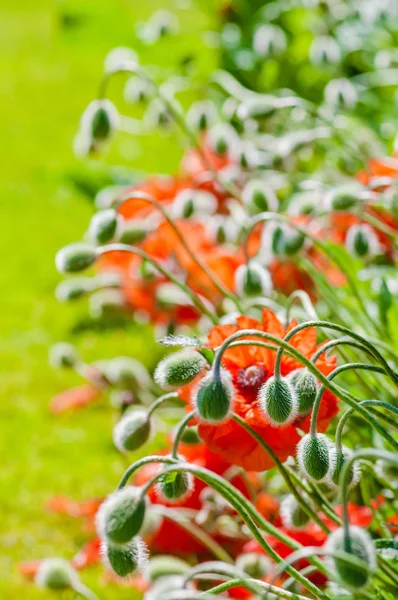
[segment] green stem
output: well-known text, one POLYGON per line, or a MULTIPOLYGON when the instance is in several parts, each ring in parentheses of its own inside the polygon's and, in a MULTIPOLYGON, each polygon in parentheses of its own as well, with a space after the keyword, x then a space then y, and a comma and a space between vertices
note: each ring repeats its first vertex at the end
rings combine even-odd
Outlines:
POLYGON ((121 479, 118 485, 117 489, 121 489, 126 486, 127 483, 131 476, 140 468, 148 464, 157 463, 170 464, 174 464, 178 461, 170 457, 164 456, 160 456, 152 455, 154 456, 145 457, 137 461, 128 467, 121 479))
POLYGON ((175 392, 171 392, 163 395, 154 401, 149 407, 147 413, 149 418, 158 407, 168 400, 173 399, 177 399, 181 401, 177 393, 175 392))
POLYGON ((255 595, 261 597, 261 591, 268 590, 274 595, 285 600, 308 600, 307 597, 294 593, 290 592, 279 587, 276 587, 256 579, 242 579, 236 578, 220 584, 212 588, 205 593, 210 594, 221 594, 231 589, 238 587, 242 587, 253 593, 255 595))
POLYGON ((192 411, 186 415, 179 425, 176 431, 172 449, 171 455, 173 459, 177 460, 178 454, 178 448, 180 441, 185 429, 190 421, 196 416, 196 411, 192 411))

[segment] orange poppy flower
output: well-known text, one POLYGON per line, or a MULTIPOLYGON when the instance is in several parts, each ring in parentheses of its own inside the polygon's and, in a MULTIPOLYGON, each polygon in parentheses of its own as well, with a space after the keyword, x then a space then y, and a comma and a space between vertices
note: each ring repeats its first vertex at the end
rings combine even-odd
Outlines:
POLYGON ((55 415, 69 410, 75 410, 83 407, 97 400, 102 395, 102 390, 91 384, 87 383, 64 391, 53 397, 50 402, 50 409, 55 415))
MULTIPOLYGON (((254 346, 244 346, 226 350, 223 356, 222 366, 230 372, 236 391, 234 399, 234 411, 241 417, 268 443, 282 462, 289 456, 294 455, 296 446, 300 439, 298 430, 309 431, 310 415, 298 417, 291 425, 284 428, 276 428, 266 422, 257 404, 257 395, 260 387, 274 372, 274 367, 276 351, 254 346)), ((217 453, 232 463, 252 471, 262 471, 272 467, 273 463, 269 456, 253 437, 234 421, 230 419, 225 422, 215 425, 199 423, 199 434, 213 452, 217 453)), ((216 348, 232 334, 245 329, 254 329, 267 332, 281 338, 297 323, 293 320, 286 330, 273 311, 266 309, 263 313, 263 323, 249 317, 237 317, 237 325, 228 324, 214 327, 209 333, 208 344, 210 348, 216 348)), ((317 348, 316 329, 310 328, 302 331, 293 337, 289 342, 309 359, 317 348)), ((318 431, 325 431, 331 419, 338 411, 337 398, 326 390, 321 403, 318 421, 318 431)), ((336 367, 336 356, 328 357, 321 356, 315 364, 326 376, 336 367)), ((284 353, 281 364, 281 375, 288 374, 302 365, 284 353)), ((182 399, 191 404, 191 393, 196 381, 204 375, 200 375, 194 382, 181 388, 179 392, 182 399)))

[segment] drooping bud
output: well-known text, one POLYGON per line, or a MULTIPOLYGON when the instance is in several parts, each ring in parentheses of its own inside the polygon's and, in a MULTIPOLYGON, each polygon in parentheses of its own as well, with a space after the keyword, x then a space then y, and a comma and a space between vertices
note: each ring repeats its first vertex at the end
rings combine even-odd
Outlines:
POLYGON ((340 46, 334 38, 329 36, 319 36, 313 40, 310 48, 309 55, 312 63, 319 66, 338 63, 341 59, 341 53, 340 46))
POLYGON ((98 532, 101 538, 111 544, 125 544, 131 541, 133 537, 139 533, 143 524, 145 513, 145 499, 141 498, 141 493, 139 489, 131 486, 128 486, 111 494, 101 505, 96 516, 96 523, 98 532))
POLYGON ((197 427, 186 427, 183 432, 182 436, 181 437, 181 442, 188 445, 196 445, 201 443, 202 441, 198 433, 197 427))
POLYGON ((340 79, 335 79, 329 82, 326 87, 324 93, 325 102, 329 105, 336 109, 352 109, 358 101, 358 93, 351 81, 345 78, 338 78, 340 79))
POLYGON ((50 558, 42 561, 40 564, 35 576, 35 582, 38 586, 56 590, 62 590, 75 587, 79 580, 78 574, 67 560, 60 558, 50 558))
POLYGON ((280 507, 280 514, 282 521, 284 527, 288 529, 294 529, 292 530, 300 529, 306 526, 309 521, 309 517, 305 511, 301 508, 293 494, 290 494, 282 500, 280 507))
POLYGON ((187 219, 194 215, 198 216, 203 215, 211 215, 216 212, 218 203, 216 197, 212 194, 206 191, 190 189, 185 189, 178 193, 175 198, 172 205, 173 215, 177 218, 183 218, 187 219))
POLYGON ((125 389, 129 389, 137 387, 142 388, 148 387, 150 384, 150 378, 146 369, 140 362, 130 357, 125 357, 121 356, 113 359, 107 363, 106 376, 112 384, 125 389))
POLYGON ((140 537, 136 537, 131 541, 123 545, 114 545, 103 542, 101 549, 101 552, 105 562, 119 577, 124 578, 134 573, 136 570, 143 571, 146 565, 147 559, 147 549, 145 544, 140 537))
POLYGON ((253 42, 253 47, 257 55, 261 57, 277 56, 283 53, 287 46, 286 36, 282 29, 274 25, 264 24, 259 27, 255 32, 253 42))
POLYGON ((352 225, 348 230, 345 244, 347 249, 350 253, 358 258, 370 258, 376 255, 380 252, 380 245, 377 237, 373 229, 367 224, 362 224, 358 225, 352 225))
POLYGON ((245 186, 242 193, 243 202, 250 208, 256 212, 272 211, 276 211, 278 207, 278 200, 273 189, 266 185, 265 181, 258 179, 251 179, 245 186))
POLYGON ((94 264, 97 258, 96 248, 88 244, 82 243, 72 243, 58 251, 55 261, 57 269, 60 273, 72 273, 82 271, 94 264))
POLYGON ((124 87, 124 98, 127 104, 133 105, 139 103, 144 103, 154 95, 155 90, 152 84, 146 80, 142 78, 137 76, 133 76, 128 79, 124 87))
POLYGON ((165 473, 158 481, 157 486, 157 490, 161 497, 167 501, 172 503, 175 502, 179 502, 191 495, 194 485, 192 474, 184 471, 178 470, 180 471, 173 471, 165 473))
POLYGON ((138 57, 136 53, 130 48, 126 47, 115 47, 106 55, 104 63, 104 70, 106 74, 112 74, 120 71, 133 70, 137 67, 138 63, 138 57))
POLYGON ((168 10, 161 9, 155 12, 152 16, 148 24, 151 31, 152 37, 151 41, 155 41, 168 35, 176 34, 178 30, 178 21, 175 14, 168 10))
POLYGON ((360 527, 353 525, 349 527, 349 546, 347 547, 345 543, 345 535, 344 528, 340 528, 331 533, 324 547, 326 551, 335 552, 347 552, 367 564, 363 569, 344 560, 331 557, 330 562, 336 574, 344 588, 354 591, 364 588, 368 582, 370 577, 370 572, 376 568, 377 564, 377 559, 375 547, 373 542, 366 530, 360 527))
POLYGON ((224 369, 221 369, 219 377, 215 377, 213 372, 209 372, 199 383, 193 391, 192 396, 193 403, 197 410, 201 420, 211 423, 218 423, 227 418, 231 410, 233 402, 234 390, 230 373, 224 369))
POLYGON ((155 380, 160 387, 164 389, 171 389, 188 384, 206 367, 206 361, 202 355, 192 348, 185 348, 164 358, 157 366, 154 376, 155 380))
POLYGON ((207 129, 215 123, 217 119, 217 112, 214 103, 208 100, 196 102, 191 105, 187 113, 187 123, 194 132, 203 131, 207 129))
POLYGON ((167 128, 172 124, 173 120, 167 108, 162 101, 158 98, 154 98, 149 104, 145 114, 144 119, 150 127, 156 127, 167 128))
POLYGON ((103 142, 109 139, 117 128, 119 124, 119 114, 114 104, 107 99, 102 99, 100 100, 93 100, 86 108, 81 118, 80 128, 83 134, 87 134, 95 142, 103 142))
POLYGON ((259 406, 266 420, 275 427, 285 427, 294 421, 297 416, 297 408, 298 402, 296 393, 290 382, 285 378, 272 376, 261 387, 258 394, 259 406))
POLYGON ((283 243, 283 253, 289 257, 293 256, 299 252, 303 246, 305 241, 305 236, 301 232, 297 231, 289 231, 289 229, 286 229, 284 234, 283 243))
POLYGON ((307 433, 300 441, 297 447, 297 457, 299 466, 303 474, 309 479, 318 482, 324 481, 328 476, 334 466, 331 454, 331 443, 329 438, 323 434, 318 434, 314 437, 307 433))
POLYGON ((79 358, 75 347, 71 344, 65 342, 61 342, 56 344, 50 349, 49 358, 50 365, 55 368, 74 368, 77 364, 79 362, 79 358))
POLYGON ((104 244, 112 240, 115 236, 118 224, 118 215, 114 209, 107 209, 96 213, 92 218, 89 227, 89 236, 93 243, 98 244, 104 244))
POLYGON ((290 373, 287 378, 294 388, 296 392, 298 401, 298 414, 303 415, 312 409, 318 390, 318 383, 316 378, 308 369, 300 368, 290 373))
POLYGON ((62 302, 66 302, 74 300, 81 298, 87 294, 92 290, 92 282, 91 278, 85 277, 80 277, 76 276, 78 277, 71 278, 61 282, 57 287, 55 291, 55 295, 58 301, 62 302))
POLYGON ((240 145, 240 140, 234 128, 228 124, 222 123, 224 124, 218 124, 214 126, 209 130, 208 137, 209 144, 213 151, 220 156, 225 156, 231 152, 235 153, 240 145))
POLYGON ((272 568, 272 565, 270 561, 265 555, 253 552, 248 552, 238 556, 235 563, 237 568, 241 570, 245 573, 250 577, 256 579, 262 579, 268 574, 269 574, 272 568))
POLYGON ((121 223, 120 230, 118 237, 118 241, 124 244, 134 245, 139 243, 143 241, 149 233, 150 229, 150 225, 147 220, 133 219, 121 223))
POLYGON ((326 197, 326 209, 330 209, 338 211, 347 211, 358 203, 359 195, 362 190, 361 186, 355 184, 347 184, 341 185, 331 190, 326 197))
POLYGON ((149 559, 146 575, 149 580, 153 582, 163 577, 174 575, 184 575, 191 568, 189 564, 182 559, 169 555, 159 555, 149 559))
MULTIPOLYGON (((329 475, 328 482, 332 487, 338 488, 340 484, 340 476, 344 465, 353 454, 351 450, 344 446, 341 452, 338 453, 335 448, 332 448, 331 453, 333 468, 329 475)), ((358 461, 355 461, 350 468, 348 481, 349 487, 354 487, 359 482, 361 475, 361 470, 358 461)))
POLYGON ((115 426, 113 430, 113 440, 115 445, 121 452, 126 453, 135 451, 148 441, 151 433, 151 422, 146 411, 142 410, 137 410, 122 417, 122 418, 115 426))
POLYGON ((95 292, 91 295, 89 300, 90 314, 94 319, 111 318, 120 315, 126 307, 126 300, 123 292, 119 289, 103 289, 95 292))
POLYGON ((272 279, 269 271, 254 260, 250 260, 248 264, 243 264, 239 266, 235 273, 235 288, 239 296, 251 297, 268 296, 272 289, 272 279))

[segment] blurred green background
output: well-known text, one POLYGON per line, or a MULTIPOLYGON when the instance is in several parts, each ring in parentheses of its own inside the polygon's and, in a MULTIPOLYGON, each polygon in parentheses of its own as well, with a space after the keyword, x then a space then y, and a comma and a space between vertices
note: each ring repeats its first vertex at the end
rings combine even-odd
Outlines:
MULTIPOLYGON (((182 151, 180 137, 155 135, 137 139, 121 136, 114 145, 110 155, 97 161, 79 161, 72 156, 72 144, 81 112, 95 96, 106 53, 115 46, 130 46, 138 51, 144 64, 155 65, 167 71, 192 58, 199 77, 210 72, 217 62, 217 52, 203 45, 203 33, 216 25, 217 2, 156 1, 116 0, 67 0, 55 2, 48 0, 2 0, 0 10, 0 94, 2 131, 0 193, 1 250, 2 262, 0 273, 0 329, 1 399, 0 440, 2 463, 0 474, 0 597, 10 599, 52 597, 49 593, 25 582, 15 568, 19 561, 52 556, 72 557, 87 538, 77 521, 47 513, 42 509, 46 499, 53 494, 68 494, 78 500, 106 494, 114 487, 125 465, 110 442, 111 412, 104 402, 81 412, 53 417, 48 410, 49 400, 54 394, 80 382, 78 377, 69 373, 53 371, 48 365, 48 350, 54 342, 67 339, 75 343, 87 361, 119 354, 136 356, 152 367, 154 345, 149 331, 132 326, 124 330, 97 332, 93 329, 75 327, 88 311, 84 304, 79 308, 58 304, 54 297, 54 288, 60 279, 54 267, 54 256, 58 248, 82 237, 93 210, 89 192, 108 179, 110 165, 125 165, 139 171, 172 172, 176 170, 182 151), (153 47, 136 42, 135 22, 147 19, 158 8, 176 10, 181 25, 178 36, 163 39, 153 47)), ((83 572, 82 579, 104 598, 132 598, 132 590, 108 585, 101 590, 100 568, 83 572)), ((117 81, 111 92, 120 95, 117 81)))

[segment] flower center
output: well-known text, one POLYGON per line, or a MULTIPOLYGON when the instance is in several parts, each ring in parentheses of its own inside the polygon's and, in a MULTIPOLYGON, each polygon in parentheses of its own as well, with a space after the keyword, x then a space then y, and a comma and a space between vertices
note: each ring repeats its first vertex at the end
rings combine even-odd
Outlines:
POLYGON ((266 379, 267 375, 267 372, 263 365, 252 365, 245 368, 240 369, 237 379, 237 387, 241 390, 248 393, 253 393, 257 392, 266 379))

